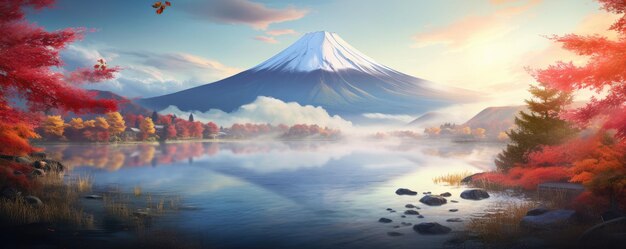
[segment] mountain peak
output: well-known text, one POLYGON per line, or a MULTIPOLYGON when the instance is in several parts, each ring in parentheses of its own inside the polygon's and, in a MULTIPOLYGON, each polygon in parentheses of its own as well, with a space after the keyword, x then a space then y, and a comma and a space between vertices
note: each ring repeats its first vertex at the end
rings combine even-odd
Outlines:
POLYGON ((307 72, 317 70, 333 71, 351 69, 371 73, 380 73, 391 69, 375 62, 375 61, 354 48, 335 33, 324 31, 313 32, 307 33, 294 43, 273 57, 253 68, 254 71, 268 70, 275 71, 294 71, 307 72))

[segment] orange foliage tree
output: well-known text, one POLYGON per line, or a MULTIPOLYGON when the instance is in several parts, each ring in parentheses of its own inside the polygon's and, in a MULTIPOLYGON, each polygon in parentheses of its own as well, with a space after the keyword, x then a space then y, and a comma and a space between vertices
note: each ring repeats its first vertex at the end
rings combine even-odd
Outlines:
POLYGON ((119 112, 111 112, 106 114, 106 120, 109 125, 108 129, 111 135, 118 135, 125 131, 126 129, 125 121, 124 120, 119 112))
POLYGON ((41 129, 42 128, 44 133, 48 138, 53 139, 58 139, 63 138, 63 136, 65 128, 65 123, 61 116, 55 115, 51 115, 53 116, 47 116, 41 125, 41 129))
POLYGON ((150 136, 154 134, 155 134, 156 130, 154 126, 154 124, 151 118, 149 117, 145 117, 145 118, 141 120, 139 130, 140 128, 141 139, 144 140, 145 140, 150 136))

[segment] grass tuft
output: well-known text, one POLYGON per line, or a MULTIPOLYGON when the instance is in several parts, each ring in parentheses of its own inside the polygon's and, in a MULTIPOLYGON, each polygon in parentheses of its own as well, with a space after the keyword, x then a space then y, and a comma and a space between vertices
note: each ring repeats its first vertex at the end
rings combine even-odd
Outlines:
POLYGON ((433 182, 436 184, 446 183, 447 185, 454 186, 460 186, 463 179, 473 174, 474 173, 472 173, 468 171, 462 171, 464 172, 452 173, 451 173, 433 178, 433 182))

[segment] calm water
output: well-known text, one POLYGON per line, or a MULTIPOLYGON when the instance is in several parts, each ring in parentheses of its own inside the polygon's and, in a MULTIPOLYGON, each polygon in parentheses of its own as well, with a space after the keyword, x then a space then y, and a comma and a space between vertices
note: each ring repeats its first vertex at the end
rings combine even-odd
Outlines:
POLYGON ((440 248, 451 236, 423 236, 413 231, 411 226, 398 226, 402 222, 415 223, 435 221, 450 227, 456 232, 464 230, 464 223, 451 223, 444 221, 449 218, 461 218, 465 220, 487 208, 488 204, 503 198, 496 195, 487 200, 477 201, 462 200, 459 195, 464 188, 437 185, 432 182, 433 178, 442 174, 466 171, 477 172, 491 169, 493 158, 501 149, 502 144, 461 144, 449 142, 422 141, 404 142, 396 141, 282 142, 261 141, 257 142, 226 142, 222 143, 196 142, 155 145, 50 145, 45 148, 51 156, 64 161, 73 167, 72 174, 84 174, 93 177, 94 192, 99 193, 113 189, 132 194, 135 187, 140 187, 144 197, 148 194, 158 196, 179 196, 182 210, 154 219, 155 226, 171 229, 201 241, 202 245, 213 248, 243 248, 247 247, 292 248, 440 248), (426 190, 434 193, 451 192, 453 196, 447 199, 460 201, 437 207, 429 207, 417 201, 426 190), (418 211, 426 217, 421 220, 414 216, 399 217, 409 202, 422 208, 418 211), (419 196, 399 196, 394 193, 400 186, 420 192, 419 196), (388 224, 378 223, 380 217, 390 218, 394 221, 388 224), (401 232, 404 236, 394 237, 386 235, 391 231, 401 232), (397 213, 389 213, 385 208, 393 208, 397 213), (455 213, 448 212, 452 208, 460 209, 455 213))

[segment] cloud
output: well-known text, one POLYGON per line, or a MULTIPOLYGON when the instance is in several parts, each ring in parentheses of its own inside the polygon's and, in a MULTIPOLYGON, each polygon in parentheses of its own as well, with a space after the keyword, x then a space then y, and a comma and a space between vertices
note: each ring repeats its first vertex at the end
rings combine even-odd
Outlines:
POLYGON ((352 127, 352 123, 343 119, 337 115, 332 116, 325 110, 321 107, 316 107, 309 105, 303 106, 295 102, 290 102, 286 103, 280 100, 270 97, 260 96, 253 102, 242 106, 230 113, 227 113, 217 109, 212 109, 206 112, 194 111, 188 112, 182 111, 175 106, 171 106, 159 112, 162 114, 174 114, 180 117, 186 117, 192 112, 196 120, 205 122, 212 121, 224 126, 230 126, 235 123, 268 123, 274 125, 283 124, 287 125, 302 124, 315 124, 332 128, 348 128, 352 127))
POLYGON ((363 116, 370 119, 384 120, 397 121, 404 122, 402 123, 407 123, 415 119, 416 118, 408 115, 394 115, 379 113, 364 113, 363 116))
POLYGON ((290 35, 294 35, 298 33, 295 30, 291 29, 281 29, 279 30, 269 30, 265 32, 267 35, 274 36, 290 35))
POLYGON ((217 0, 215 1, 199 1, 187 4, 182 8, 190 14, 196 17, 219 23, 236 24, 242 24, 250 26, 255 29, 262 30, 267 29, 270 24, 301 19, 309 12, 305 9, 298 9, 292 6, 281 9, 268 8, 262 4, 246 0, 217 0))
POLYGON ((78 67, 92 67, 98 58, 105 58, 110 66, 120 66, 124 69, 116 75, 116 79, 106 82, 84 85, 87 89, 108 90, 127 97, 145 97, 156 96, 181 90, 207 83, 230 76, 242 70, 225 65, 217 61, 186 53, 161 53, 129 51, 114 49, 101 49, 78 45, 71 45, 61 54, 65 64, 64 69, 72 70, 78 67))
MULTIPOLYGON (((517 5, 499 9, 491 14, 483 16, 468 15, 462 18, 445 27, 436 28, 430 31, 420 33, 416 34, 412 37, 414 41, 413 47, 419 48, 434 45, 444 45, 449 47, 452 52, 457 52, 476 45, 485 43, 492 40, 499 38, 513 31, 516 27, 510 24, 510 20, 514 17, 520 15, 541 2, 541 0, 529 0, 525 1, 517 1, 524 3, 521 5, 517 5)), ((506 1, 495 1, 499 3, 506 1)))
POLYGON ((278 42, 274 37, 262 36, 254 36, 253 39, 267 43, 274 44, 278 43, 278 42))

